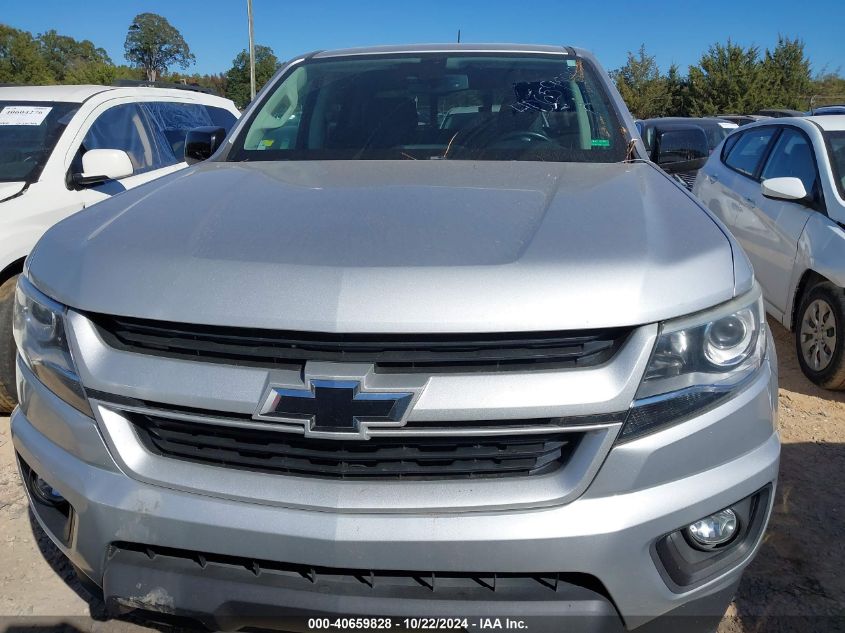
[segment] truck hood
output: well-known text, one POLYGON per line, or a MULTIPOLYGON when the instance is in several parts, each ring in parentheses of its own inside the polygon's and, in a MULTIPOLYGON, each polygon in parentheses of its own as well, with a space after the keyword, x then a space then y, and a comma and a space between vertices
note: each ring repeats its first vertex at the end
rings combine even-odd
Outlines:
POLYGON ((733 248, 720 227, 677 186, 650 164, 573 164, 529 162, 365 161, 206 163, 108 199, 62 222, 44 235, 29 260, 29 277, 45 294, 82 311, 202 324, 330 332, 495 332, 579 329, 642 324, 696 311, 730 299, 734 292, 733 248))

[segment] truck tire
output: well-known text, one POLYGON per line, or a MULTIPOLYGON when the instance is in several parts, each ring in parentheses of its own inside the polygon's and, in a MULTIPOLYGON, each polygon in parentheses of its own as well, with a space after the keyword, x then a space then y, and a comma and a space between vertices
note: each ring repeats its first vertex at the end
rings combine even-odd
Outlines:
POLYGON ((823 282, 812 287, 802 298, 794 329, 797 356, 803 373, 814 383, 826 389, 835 390, 845 389, 845 291, 830 282, 823 282))
POLYGON ((12 319, 15 289, 18 276, 16 275, 0 284, 0 414, 11 412, 17 403, 15 368, 16 360, 16 348, 12 331, 12 319))

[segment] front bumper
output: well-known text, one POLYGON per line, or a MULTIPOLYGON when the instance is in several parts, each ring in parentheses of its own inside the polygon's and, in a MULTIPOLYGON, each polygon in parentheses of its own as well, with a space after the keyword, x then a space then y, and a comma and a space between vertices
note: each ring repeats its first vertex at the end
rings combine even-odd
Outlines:
MULTIPOLYGON (((776 483, 780 444, 774 428, 775 373, 767 363, 754 382, 734 399, 677 426, 612 449, 587 491, 577 501, 552 507, 478 512, 328 512, 216 497, 139 481, 125 474, 112 457, 96 423, 62 402, 19 366, 21 406, 12 416, 13 443, 21 459, 59 491, 73 506, 72 525, 66 540, 51 532, 39 515, 40 523, 77 568, 122 603, 163 611, 189 611, 215 626, 240 626, 236 613, 266 613, 266 591, 306 613, 373 616, 381 612, 421 616, 526 613, 555 615, 608 613, 608 618, 589 618, 593 623, 612 620, 633 628, 690 604, 708 604, 729 595, 759 545, 759 536, 742 559, 691 590, 670 589, 654 560, 654 544, 660 537, 776 483), (467 572, 495 575, 559 574, 566 590, 550 601, 518 599, 495 604, 460 594, 417 600, 352 600, 329 589, 298 595, 261 588, 260 570, 246 583, 226 577, 226 592, 215 591, 178 561, 139 564, 139 558, 120 556, 119 544, 144 544, 156 551, 207 553, 307 567, 386 572, 398 570, 436 571, 445 576, 467 572), (236 586, 255 588, 252 606, 225 597, 236 586), (670 463, 672 472, 685 468, 685 476, 666 479, 663 472, 670 463), (723 452, 714 459, 714 444, 723 452), (570 583, 569 579, 582 577, 587 581, 570 583), (141 587, 126 582, 137 577, 141 587)), ((282 485, 291 479, 270 476, 267 485, 282 485)), ((773 495, 763 510, 768 518, 773 495)))

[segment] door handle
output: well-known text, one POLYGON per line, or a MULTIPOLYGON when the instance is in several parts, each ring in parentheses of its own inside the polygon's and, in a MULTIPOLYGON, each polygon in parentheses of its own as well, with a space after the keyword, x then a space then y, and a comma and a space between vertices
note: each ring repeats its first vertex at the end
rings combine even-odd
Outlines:
POLYGON ((708 178, 711 183, 715 183, 718 182, 719 179, 717 175, 708 175, 708 178))
POLYGON ((744 196, 743 201, 751 206, 755 206, 755 200, 749 197, 745 197, 744 196))

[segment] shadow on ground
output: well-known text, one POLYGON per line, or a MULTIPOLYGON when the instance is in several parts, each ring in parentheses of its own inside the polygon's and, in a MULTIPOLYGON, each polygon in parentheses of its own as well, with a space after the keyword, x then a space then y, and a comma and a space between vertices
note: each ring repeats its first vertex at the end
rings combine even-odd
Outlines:
POLYGON ((735 600, 738 619, 746 633, 812 632, 845 631, 845 545, 843 529, 844 504, 841 478, 845 470, 845 445, 818 443, 783 444, 781 459, 781 474, 775 505, 766 536, 757 556, 745 573, 735 600))

